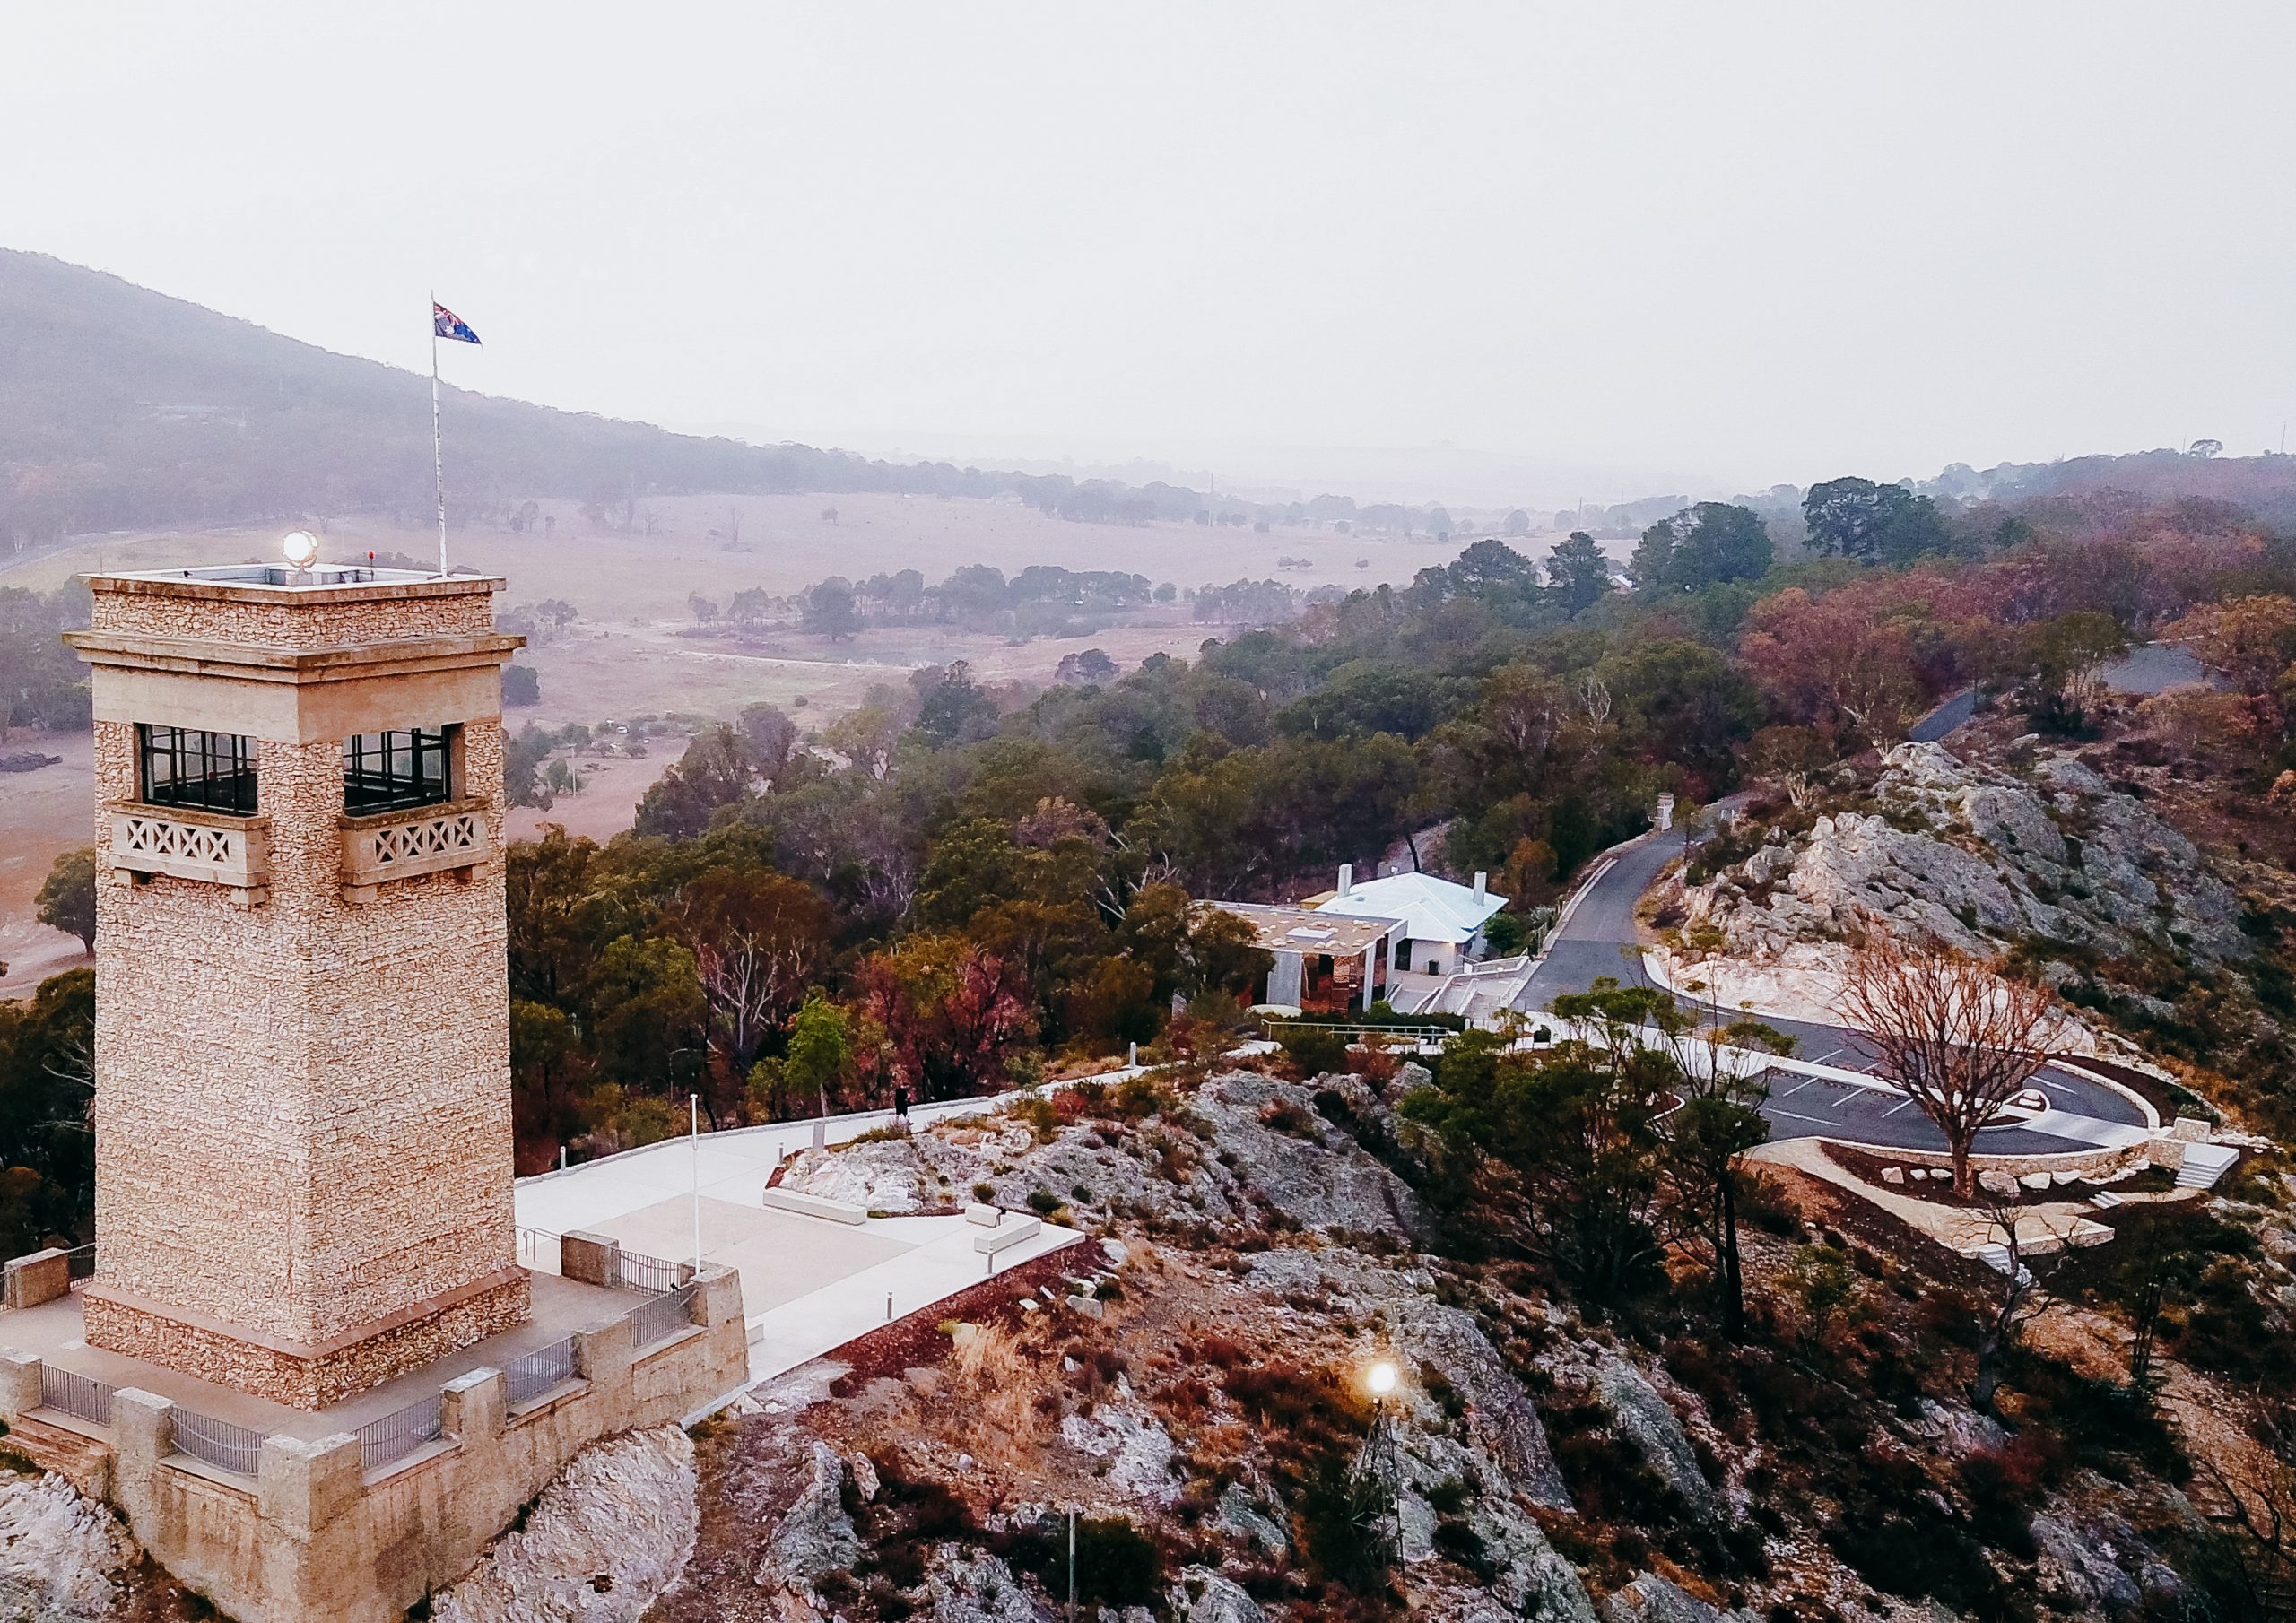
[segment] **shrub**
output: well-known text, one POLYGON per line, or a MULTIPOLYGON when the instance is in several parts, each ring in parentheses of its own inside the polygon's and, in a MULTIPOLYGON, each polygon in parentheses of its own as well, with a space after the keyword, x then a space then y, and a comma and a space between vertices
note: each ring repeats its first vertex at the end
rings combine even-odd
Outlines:
POLYGON ((1306 1483, 1300 1497, 1301 1520, 1309 1555, 1324 1575, 1361 1593, 1382 1585, 1395 1558, 1393 1534, 1395 1496, 1392 1485, 1376 1472, 1354 1472, 1343 1449, 1326 1451, 1306 1483))
POLYGON ((1337 1033, 1309 1027, 1289 1028, 1278 1042, 1289 1065, 1302 1081, 1324 1073, 1344 1072, 1347 1064, 1348 1041, 1337 1033))
POLYGON ((1059 1197, 1046 1190, 1039 1188, 1031 1192, 1027 1198, 1028 1206, 1041 1216, 1048 1217, 1059 1209, 1062 1203, 1059 1197))
MULTIPOLYGON (((1121 1516, 1081 1518, 1076 1523, 1074 1542, 1076 1599, 1096 1606, 1146 1605, 1157 1598, 1161 1563, 1159 1550, 1152 1537, 1121 1516)), ((1007 1538, 1001 1551, 1013 1567, 1034 1575, 1051 1596, 1065 1598, 1069 1575, 1067 1523, 1049 1518, 1007 1538)))

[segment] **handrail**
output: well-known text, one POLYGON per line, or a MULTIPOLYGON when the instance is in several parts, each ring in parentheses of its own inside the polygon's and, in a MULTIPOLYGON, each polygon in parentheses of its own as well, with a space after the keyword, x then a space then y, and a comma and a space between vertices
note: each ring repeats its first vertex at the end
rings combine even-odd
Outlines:
POLYGON ((264 1433, 177 1406, 173 1413, 174 1443, 178 1451, 229 1471, 249 1478, 257 1475, 264 1433))
POLYGON ((435 1393, 357 1428, 354 1434, 361 1446, 363 1469, 372 1470, 391 1462, 442 1436, 442 1395, 435 1393))
POLYGON ((513 1406, 525 1402, 573 1377, 573 1340, 570 1336, 509 1363, 504 1369, 507 1402, 513 1406))

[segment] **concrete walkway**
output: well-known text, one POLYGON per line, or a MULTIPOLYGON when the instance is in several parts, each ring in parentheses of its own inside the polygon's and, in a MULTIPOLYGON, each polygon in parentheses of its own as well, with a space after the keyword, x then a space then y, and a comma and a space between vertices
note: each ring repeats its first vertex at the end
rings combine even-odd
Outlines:
MULTIPOLYGON (((991 1276, 989 1263, 971 1249, 978 1229, 960 1217, 894 1217, 849 1223, 765 1208, 761 1196, 770 1176, 785 1158, 813 1143, 815 1122, 801 1121, 668 1141, 518 1182, 515 1192, 523 1262, 542 1271, 556 1270, 556 1237, 577 1230, 607 1235, 634 1253, 681 1263, 694 1261, 697 1191, 702 1261, 735 1269, 742 1277, 753 1382, 781 1374, 894 1318, 906 1316, 991 1276)), ((825 1143, 845 1143, 893 1124, 893 1112, 883 1109, 828 1118, 820 1124, 825 1143)), ((1078 1241, 1077 1232, 1047 1224, 1039 1235, 998 1254, 997 1272, 1078 1241)), ((911 1107, 912 1126, 993 1112, 1017 1093, 911 1107)))

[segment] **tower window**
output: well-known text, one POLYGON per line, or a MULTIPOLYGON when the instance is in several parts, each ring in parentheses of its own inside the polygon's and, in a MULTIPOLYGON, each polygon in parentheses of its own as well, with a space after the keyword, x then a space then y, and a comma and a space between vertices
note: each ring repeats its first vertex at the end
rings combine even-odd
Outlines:
POLYGON ((346 812, 356 816, 440 803, 451 798, 449 746, 453 728, 431 731, 417 730, 355 735, 345 742, 344 802, 346 812))
POLYGON ((144 803, 233 815, 253 815, 258 808, 255 742, 248 736, 141 724, 137 729, 141 797, 144 803))

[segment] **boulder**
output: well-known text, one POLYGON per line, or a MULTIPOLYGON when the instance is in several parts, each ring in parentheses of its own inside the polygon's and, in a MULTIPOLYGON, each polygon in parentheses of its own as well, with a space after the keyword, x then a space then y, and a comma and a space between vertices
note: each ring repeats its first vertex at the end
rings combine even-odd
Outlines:
POLYGON ((1216 1504, 1217 1524, 1232 1536, 1248 1541, 1271 1555, 1281 1556, 1289 1551, 1289 1537, 1283 1526, 1254 1506, 1251 1497, 1240 1483, 1231 1481, 1222 1491, 1216 1504))
POLYGON ((1979 1189, 1985 1193, 2005 1198, 2013 1198, 2019 1191, 2018 1180, 2008 1172, 1996 1168, 1989 1168, 1979 1172, 1976 1182, 1979 1189))
POLYGON ((816 1440, 811 1445, 809 1478, 770 1538, 754 1579, 761 1587, 780 1586, 809 1593, 817 1581, 831 1573, 847 1570, 860 1553, 861 1544, 854 1526, 841 1506, 844 1461, 825 1443, 816 1440))
POLYGON ((1153 1504, 1169 1504, 1178 1493, 1173 1468, 1175 1451, 1171 1438, 1152 1412, 1135 1400, 1126 1378, 1119 1376, 1116 1400, 1099 1404, 1091 1414, 1070 1414, 1062 1420, 1061 1436, 1070 1447, 1105 1464, 1105 1480, 1110 1488, 1133 1497, 1153 1504))
POLYGON ((2139 1579, 2121 1568, 2106 1552, 2117 1549, 2116 1542, 2092 1527, 2077 1530, 2058 1515, 2043 1512, 2032 1516, 2030 1526, 2045 1567, 2052 1567, 2059 1586, 2084 1610, 2112 1615, 2136 1612, 2145 1597, 2139 1579))
POLYGON ((992 1555, 967 1555, 960 1546, 944 1544, 924 1584, 928 1609, 922 1613, 934 1623, 1052 1623, 1053 1613, 1035 1601, 1003 1559, 992 1555))
POLYGON ((1620 1358, 1606 1356, 1596 1370, 1595 1387, 1613 1412, 1620 1432, 1632 1441, 1648 1463, 1700 1514, 1711 1518, 1721 1514, 1720 1497, 1700 1471, 1693 1447, 1678 1418, 1663 1397, 1638 1370, 1620 1358))
POLYGON ((1172 1613, 1186 1619, 1186 1623, 1265 1623, 1266 1614, 1253 1598, 1239 1585, 1209 1568, 1196 1567, 1184 1570, 1181 1587, 1172 1599, 1172 1613), (1192 1590, 1196 1593, 1191 1604, 1187 1598, 1192 1590))

